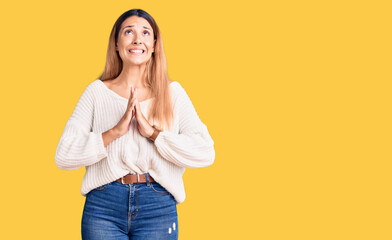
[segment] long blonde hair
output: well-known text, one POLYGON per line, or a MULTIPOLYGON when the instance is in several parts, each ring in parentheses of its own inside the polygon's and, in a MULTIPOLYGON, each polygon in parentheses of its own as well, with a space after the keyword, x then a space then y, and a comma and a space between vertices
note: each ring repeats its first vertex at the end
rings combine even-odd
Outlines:
POLYGON ((165 125, 166 129, 170 129, 173 118, 173 111, 170 93, 170 89, 166 58, 163 47, 163 43, 159 28, 154 19, 148 13, 141 9, 131 9, 120 16, 115 23, 110 34, 105 68, 99 79, 103 81, 113 79, 119 76, 122 70, 123 64, 119 54, 115 48, 115 44, 117 43, 119 31, 123 22, 129 17, 134 16, 142 17, 147 20, 153 29, 155 42, 155 47, 151 57, 146 64, 146 69, 143 75, 143 80, 146 86, 150 88, 152 95, 155 99, 152 99, 148 116, 148 121, 153 120, 154 124, 160 129, 163 130, 165 125))

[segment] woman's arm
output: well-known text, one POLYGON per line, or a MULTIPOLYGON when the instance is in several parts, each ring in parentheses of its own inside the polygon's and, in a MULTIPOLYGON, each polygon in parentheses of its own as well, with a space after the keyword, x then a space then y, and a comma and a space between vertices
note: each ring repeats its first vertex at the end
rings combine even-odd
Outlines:
POLYGON ((93 86, 91 82, 86 88, 79 99, 73 112, 66 124, 56 150, 55 157, 55 162, 58 168, 65 170, 70 170, 77 169, 83 166, 87 166, 95 163, 108 156, 107 155, 106 145, 112 140, 113 136, 110 131, 110 130, 104 133, 91 131, 92 127, 94 102, 93 93, 93 86))
POLYGON ((200 119, 189 97, 180 84, 176 90, 178 95, 174 103, 174 109, 179 118, 179 133, 174 133, 166 130, 159 133, 154 143, 162 157, 171 162, 179 166, 187 168, 195 168, 206 167, 210 165, 214 162, 215 158, 214 142, 211 137, 205 124, 200 119))
POLYGON ((117 138, 121 136, 120 135, 116 130, 117 129, 113 128, 103 133, 102 132, 102 136, 105 148, 110 142, 111 142, 117 138))

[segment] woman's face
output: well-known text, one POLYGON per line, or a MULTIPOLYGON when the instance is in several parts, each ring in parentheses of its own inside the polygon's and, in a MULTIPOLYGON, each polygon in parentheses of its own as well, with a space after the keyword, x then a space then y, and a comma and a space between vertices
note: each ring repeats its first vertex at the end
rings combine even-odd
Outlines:
POLYGON ((121 28, 119 32, 117 45, 116 48, 124 64, 129 65, 138 65, 145 64, 151 57, 155 45, 154 34, 152 28, 146 19, 136 16, 131 16, 122 23, 121 28))

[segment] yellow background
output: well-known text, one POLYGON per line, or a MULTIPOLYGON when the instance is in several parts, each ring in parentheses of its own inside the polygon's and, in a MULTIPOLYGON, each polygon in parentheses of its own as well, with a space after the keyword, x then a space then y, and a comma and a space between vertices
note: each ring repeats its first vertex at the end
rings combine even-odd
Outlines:
POLYGON ((184 176, 187 198, 178 206, 179 220, 179 239, 301 239, 392 239, 391 182, 391 5, 386 1, 202 1, 74 1, 18 1, 1 4, 1 140, 1 239, 80 239, 81 216, 85 199, 79 192, 85 169, 66 171, 57 168, 54 159, 55 150, 63 130, 85 86, 96 79, 103 71, 110 31, 116 19, 124 12, 133 8, 142 8, 154 17, 162 31, 170 79, 180 82, 190 97, 202 121, 206 124, 215 143, 216 159, 212 167, 197 169, 187 169, 184 176))

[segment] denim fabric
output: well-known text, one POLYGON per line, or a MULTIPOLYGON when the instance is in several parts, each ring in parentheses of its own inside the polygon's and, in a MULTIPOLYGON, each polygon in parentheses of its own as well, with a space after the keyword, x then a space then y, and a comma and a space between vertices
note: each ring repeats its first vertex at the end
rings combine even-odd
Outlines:
POLYGON ((86 196, 82 219, 82 227, 81 231, 83 240, 121 240, 125 239, 138 240, 178 240, 178 223, 176 202, 173 196, 157 182, 138 183, 130 184, 123 184, 117 181, 113 181, 90 191, 86 196))

